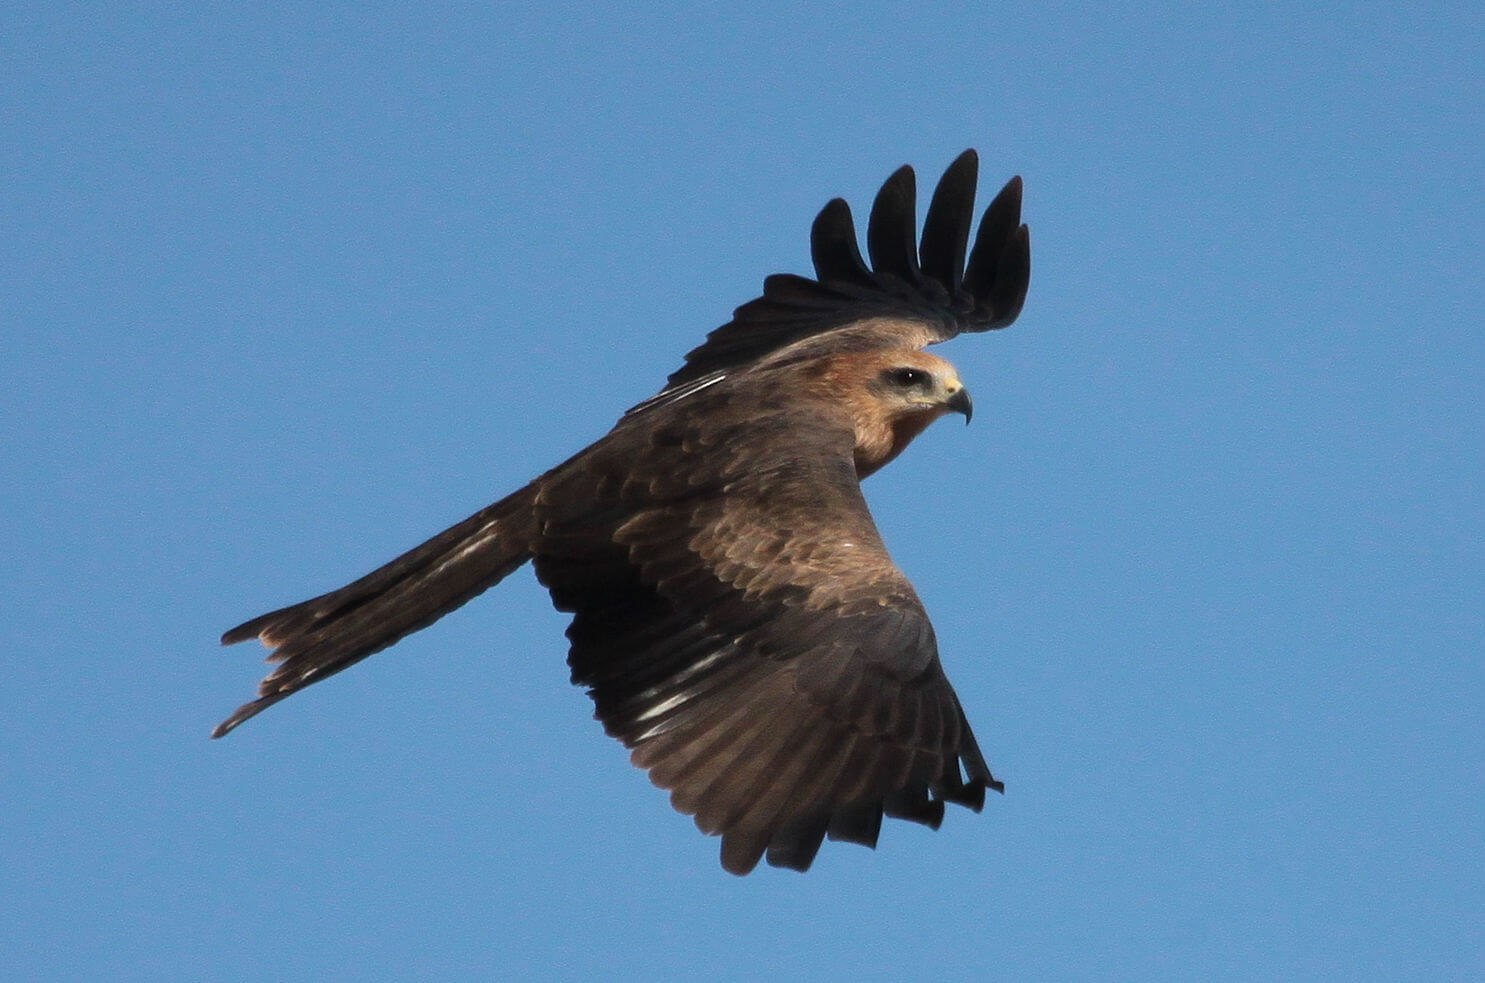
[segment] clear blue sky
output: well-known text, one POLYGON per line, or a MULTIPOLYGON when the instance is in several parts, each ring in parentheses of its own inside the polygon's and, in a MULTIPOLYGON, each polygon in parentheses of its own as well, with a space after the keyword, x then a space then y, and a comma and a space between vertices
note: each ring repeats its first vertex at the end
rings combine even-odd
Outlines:
POLYGON ((1485 276, 1485 18, 1477 4, 914 4, 784 7, 768 16, 669 6, 605 14, 588 5, 8 5, 0 18, 0 645, 0 962, 15 979, 204 980, 662 978, 1454 980, 1485 973, 1485 680, 1485 276), (936 427, 867 488, 883 534, 933 614, 945 662, 1006 794, 932 832, 894 822, 876 852, 829 843, 808 876, 766 869, 739 881, 593 721, 588 698, 568 684, 562 621, 527 572, 416 637, 210 743, 209 728, 253 691, 261 649, 218 649, 219 632, 249 616, 341 584, 518 485, 596 437, 774 271, 806 272, 809 221, 836 194, 862 207, 893 167, 912 162, 925 183, 967 146, 982 152, 982 194, 1020 172, 1035 246, 1031 298, 1014 328, 941 347, 976 395, 975 425, 936 427))

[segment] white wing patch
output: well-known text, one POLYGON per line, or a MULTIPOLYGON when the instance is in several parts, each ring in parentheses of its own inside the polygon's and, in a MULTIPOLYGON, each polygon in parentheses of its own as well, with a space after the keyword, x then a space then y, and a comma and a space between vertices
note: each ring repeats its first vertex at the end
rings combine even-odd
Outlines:
POLYGON ((726 372, 718 371, 688 382, 666 389, 631 408, 624 414, 625 418, 656 407, 672 404, 723 381, 727 376, 726 372))

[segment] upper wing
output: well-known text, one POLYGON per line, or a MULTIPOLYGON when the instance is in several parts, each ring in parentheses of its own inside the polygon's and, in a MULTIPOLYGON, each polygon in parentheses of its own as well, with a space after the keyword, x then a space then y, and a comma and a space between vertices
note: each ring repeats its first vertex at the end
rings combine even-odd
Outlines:
POLYGON ((558 607, 573 612, 570 661, 574 681, 589 687, 599 719, 703 831, 723 835, 722 864, 733 873, 747 873, 766 852, 773 865, 807 869, 825 835, 874 845, 883 813, 938 826, 946 800, 980 808, 986 787, 997 788, 939 663, 932 628, 912 587, 891 562, 870 517, 851 463, 851 433, 828 422, 709 412, 707 407, 659 427, 641 445, 622 442, 548 482, 537 498, 536 570, 558 607))
POLYGON ((861 258, 850 208, 842 198, 830 201, 812 224, 811 248, 816 280, 784 273, 767 277, 762 296, 736 309, 733 320, 709 333, 706 341, 688 354, 684 365, 668 378, 670 388, 762 358, 805 340, 881 318, 869 331, 873 345, 913 348, 948 339, 962 332, 1002 328, 1015 321, 1025 300, 1030 274, 1029 230, 1020 221, 1022 186, 1019 176, 1011 179, 986 209, 966 261, 977 179, 978 157, 968 149, 949 166, 933 194, 919 244, 915 245, 915 176, 911 167, 902 167, 883 184, 871 211, 866 238, 871 267, 861 258))

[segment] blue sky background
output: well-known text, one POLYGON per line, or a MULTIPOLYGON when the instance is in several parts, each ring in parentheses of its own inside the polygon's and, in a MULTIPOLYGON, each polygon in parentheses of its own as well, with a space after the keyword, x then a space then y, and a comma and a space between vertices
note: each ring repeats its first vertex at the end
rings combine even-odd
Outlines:
POLYGON ((661 979, 1479 979, 1485 947, 1485 481, 1485 277, 1485 18, 1477 4, 913 4, 780 6, 760 14, 671 5, 601 12, 586 4, 8 5, 0 16, 0 646, 0 960, 18 980, 661 979), (1007 795, 932 832, 894 822, 876 852, 828 843, 808 876, 766 869, 739 881, 590 718, 590 702, 567 682, 562 620, 527 573, 388 652, 274 709, 221 743, 206 734, 259 680, 261 649, 216 647, 220 631, 262 611, 342 584, 518 485, 601 434, 774 271, 808 271, 808 223, 835 194, 863 209, 893 167, 913 162, 925 186, 967 146, 982 152, 982 195, 1023 173, 1034 248, 1033 290, 1015 327, 944 346, 977 398, 973 427, 936 427, 866 489, 886 538, 933 613, 946 665, 1007 795))

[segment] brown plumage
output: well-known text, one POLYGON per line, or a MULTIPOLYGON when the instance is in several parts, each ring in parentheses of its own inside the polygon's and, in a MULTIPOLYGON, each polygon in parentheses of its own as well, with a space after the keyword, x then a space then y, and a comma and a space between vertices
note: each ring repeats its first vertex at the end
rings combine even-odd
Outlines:
POLYGON ((986 210, 972 250, 968 247, 978 159, 967 150, 939 181, 917 246, 913 171, 904 166, 885 183, 872 209, 867 238, 871 267, 860 256, 849 208, 837 198, 820 213, 811 232, 816 279, 780 274, 689 356, 661 393, 630 410, 607 436, 516 492, 344 588, 251 620, 223 635, 224 644, 259 638, 278 665, 250 701, 213 731, 218 738, 272 704, 398 641, 466 602, 529 560, 558 608, 572 613, 569 660, 573 682, 587 687, 603 725, 705 833, 722 835, 722 864, 731 873, 746 874, 765 856, 775 866, 807 870, 825 836, 874 846, 883 814, 938 827, 947 801, 981 809, 986 788, 998 789, 938 659, 935 638, 922 604, 884 549, 858 482, 894 458, 928 424, 948 412, 971 413, 968 395, 950 364, 920 349, 958 334, 1007 326, 1021 309, 1029 277, 1029 237, 1020 220, 1021 181, 1010 181, 986 210))

